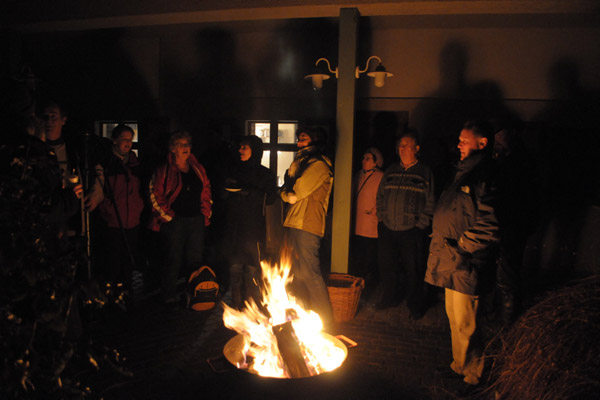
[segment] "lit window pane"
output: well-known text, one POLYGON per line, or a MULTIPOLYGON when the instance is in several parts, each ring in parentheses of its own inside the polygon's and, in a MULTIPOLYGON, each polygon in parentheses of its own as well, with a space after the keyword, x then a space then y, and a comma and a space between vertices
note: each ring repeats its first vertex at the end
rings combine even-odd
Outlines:
POLYGON ((278 123, 278 143, 285 143, 296 144, 296 138, 295 134, 297 129, 297 123, 278 123))
POLYGON ((268 150, 264 150, 263 153, 261 160, 261 165, 266 166, 264 167, 270 168, 270 151, 268 150))
POLYGON ((256 135, 258 137, 264 142, 262 143, 270 143, 270 123, 252 123, 251 125, 250 134, 256 135))
POLYGON ((285 173, 289 167, 294 158, 295 152, 289 151, 277 151, 277 173, 278 187, 283 185, 285 173))
MULTIPOLYGON (((106 138, 110 138, 112 134, 112 130, 119 124, 116 122, 101 122, 100 124, 101 128, 101 132, 102 136, 106 138)), ((123 124, 130 127, 134 132, 133 141, 134 143, 138 141, 138 124, 135 122, 124 122, 123 124)))

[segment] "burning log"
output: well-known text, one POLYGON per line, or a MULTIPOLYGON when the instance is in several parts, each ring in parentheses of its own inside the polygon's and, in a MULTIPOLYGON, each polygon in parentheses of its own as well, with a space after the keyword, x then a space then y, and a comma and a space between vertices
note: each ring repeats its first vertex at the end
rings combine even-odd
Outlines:
POLYGON ((299 378, 311 376, 301 351, 299 342, 292 324, 290 320, 284 323, 279 325, 273 326, 272 330, 277 340, 277 345, 283 360, 285 368, 290 378, 299 378))
POLYGON ((317 313, 305 310, 286 292, 286 285, 291 281, 290 274, 291 265, 287 262, 280 266, 272 266, 261 262, 263 281, 261 307, 251 297, 243 310, 236 310, 223 303, 223 320, 226 327, 237 331, 238 335, 228 341, 223 350, 224 355, 231 364, 239 368, 261 376, 280 378, 295 378, 315 376, 335 369, 341 365, 347 356, 346 346, 338 339, 322 331, 322 321, 317 313))

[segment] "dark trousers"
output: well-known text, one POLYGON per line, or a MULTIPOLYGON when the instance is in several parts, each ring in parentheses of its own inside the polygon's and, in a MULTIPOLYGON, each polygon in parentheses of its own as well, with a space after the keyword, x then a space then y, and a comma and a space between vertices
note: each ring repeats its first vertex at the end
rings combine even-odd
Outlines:
POLYGON ((357 276, 371 279, 375 279, 379 273, 378 268, 378 255, 377 251, 378 245, 378 239, 356 235, 354 235, 352 239, 352 246, 351 250, 352 258, 350 274, 357 276))
POLYGON ((124 229, 102 226, 99 233, 100 241, 99 252, 100 250, 99 258, 102 264, 99 268, 101 269, 101 279, 105 282, 118 283, 122 283, 126 290, 131 290, 132 282, 133 265, 132 258, 135 259, 139 229, 136 227, 129 229, 124 229))
POLYGON ((292 264, 293 284, 294 294, 300 299, 306 302, 307 307, 318 313, 325 324, 333 322, 333 314, 327 288, 320 269, 319 250, 321 238, 313 234, 299 229, 289 228, 287 240, 289 245, 292 247, 294 256, 292 264))
POLYGON ((378 226, 379 241, 378 246, 378 253, 380 276, 379 290, 380 294, 380 302, 385 305, 395 305, 406 295, 407 304, 411 312, 420 313, 425 306, 424 280, 425 270, 425 261, 423 255, 424 232, 418 228, 414 228, 404 231, 394 231, 387 228, 382 222, 378 226))
POLYGON ((523 256, 525 249, 527 237, 519 232, 511 232, 511 234, 505 234, 500 242, 499 255, 497 259, 496 282, 503 320, 508 323, 513 321, 519 312, 521 292, 521 269, 523 256))
POLYGON ((204 223, 205 219, 203 215, 195 217, 181 217, 175 216, 171 222, 161 224, 160 233, 161 240, 164 246, 164 269, 163 269, 161 286, 165 299, 171 299, 177 295, 177 280, 181 273, 185 276, 190 274, 193 268, 197 268, 201 266, 203 261, 204 241, 205 228, 204 223))
POLYGON ((244 306, 244 301, 253 298, 258 305, 261 299, 259 286, 258 285, 260 278, 260 268, 256 266, 239 264, 232 264, 229 269, 230 275, 230 282, 232 297, 232 303, 235 308, 240 309, 244 306))

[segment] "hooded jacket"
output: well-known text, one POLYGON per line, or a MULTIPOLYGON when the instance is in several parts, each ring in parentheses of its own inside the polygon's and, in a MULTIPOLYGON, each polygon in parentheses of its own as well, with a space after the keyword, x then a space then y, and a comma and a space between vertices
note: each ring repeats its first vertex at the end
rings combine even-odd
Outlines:
POLYGON ((297 199, 295 203, 290 205, 283 226, 303 230, 323 238, 325 231, 326 217, 333 181, 332 162, 324 156, 317 146, 309 146, 301 149, 297 152, 295 159, 286 173, 285 183, 281 193, 282 200, 289 203, 290 195, 295 194, 297 199))
MULTIPOLYGON (((167 156, 167 162, 156 169, 149 184, 149 190, 150 202, 152 209, 152 216, 149 223, 149 228, 154 231, 160 231, 160 223, 166 223, 171 221, 176 214, 171 207, 183 187, 181 174, 175 162, 175 157, 173 153, 169 152, 167 156)), ((201 203, 201 211, 205 218, 205 226, 210 225, 210 218, 212 214, 212 199, 210 182, 206 174, 204 167, 199 163, 194 155, 190 154, 188 161, 191 168, 202 182, 203 186, 200 198, 198 199, 201 203)))
POLYGON ((276 176, 274 172, 260 164, 263 152, 263 144, 259 137, 253 136, 245 137, 251 149, 251 157, 246 161, 238 160, 228 172, 225 181, 225 188, 222 194, 226 206, 225 219, 226 224, 224 233, 230 264, 240 264, 258 266, 257 243, 264 246, 266 238, 266 206, 273 203, 276 197, 276 176))
POLYGON ((479 295, 484 276, 489 275, 485 269, 493 254, 494 245, 499 241, 498 223, 495 213, 496 196, 492 176, 492 161, 485 153, 476 152, 458 163, 453 181, 442 193, 433 216, 433 229, 425 281, 433 285, 451 289, 469 295, 479 295))

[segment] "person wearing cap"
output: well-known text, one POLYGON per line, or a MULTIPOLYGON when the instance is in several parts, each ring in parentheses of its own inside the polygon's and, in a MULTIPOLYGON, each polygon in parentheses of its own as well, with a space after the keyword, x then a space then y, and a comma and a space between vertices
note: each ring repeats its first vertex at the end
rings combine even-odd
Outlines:
POLYGON ((225 205, 225 222, 224 243, 229 266, 232 303, 235 308, 242 309, 245 300, 252 298, 258 303, 260 299, 260 293, 256 282, 260 282, 260 261, 265 255, 260 253, 265 249, 266 233, 266 206, 273 203, 277 195, 276 176, 272 170, 261 165, 261 160, 263 153, 263 142, 259 137, 252 135, 242 137, 239 143, 239 159, 231 167, 227 173, 222 194, 225 205))
POLYGON ((321 273, 319 257, 320 242, 325 233, 326 217, 333 181, 332 162, 322 153, 326 140, 325 131, 321 128, 314 128, 304 129, 300 128, 298 132, 298 151, 284 178, 284 184, 281 189, 281 197, 283 201, 289 204, 284 224, 287 229, 287 242, 293 252, 292 264, 293 284, 293 290, 296 297, 306 302, 307 307, 317 312, 325 324, 333 322, 333 314, 326 284, 321 273))
POLYGON ((365 151, 362 160, 362 167, 355 176, 353 191, 355 198, 355 219, 352 251, 353 253, 351 274, 365 278, 368 290, 376 282, 377 273, 377 242, 378 234, 377 227, 378 223, 376 209, 376 197, 378 188, 383 175, 381 170, 384 161, 381 153, 377 148, 371 147, 365 151))
POLYGON ((379 242, 378 257, 380 272, 379 301, 376 305, 377 308, 385 308, 397 305, 405 294, 411 318, 415 320, 421 318, 426 312, 426 296, 424 283, 425 267, 424 243, 426 230, 430 228, 434 207, 434 178, 430 168, 418 160, 419 142, 416 133, 409 131, 401 136, 397 142, 397 150, 401 160, 387 168, 379 186, 376 199, 377 209, 379 242))

